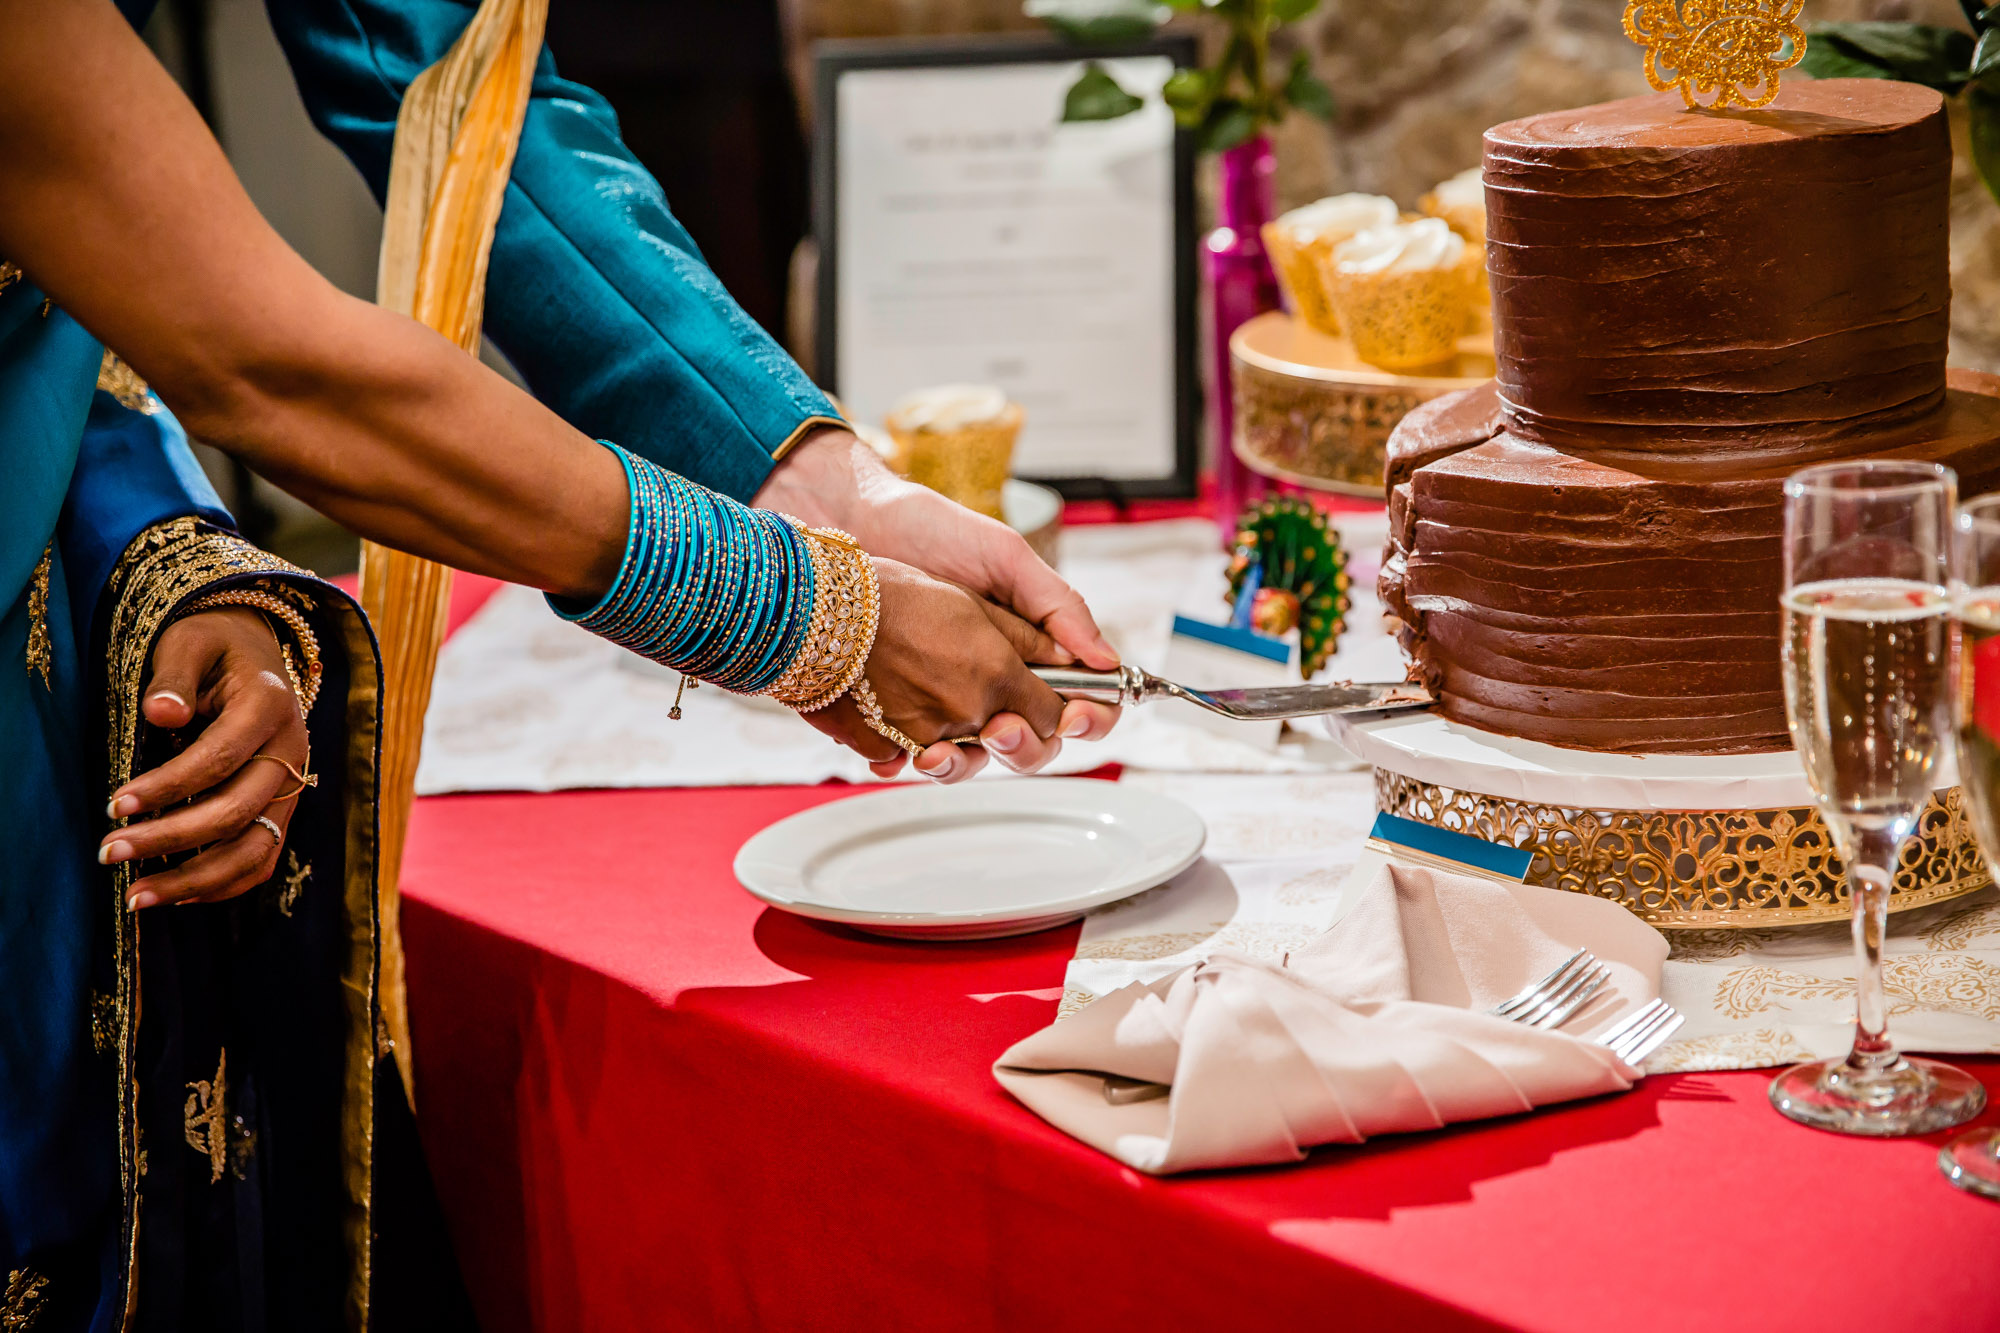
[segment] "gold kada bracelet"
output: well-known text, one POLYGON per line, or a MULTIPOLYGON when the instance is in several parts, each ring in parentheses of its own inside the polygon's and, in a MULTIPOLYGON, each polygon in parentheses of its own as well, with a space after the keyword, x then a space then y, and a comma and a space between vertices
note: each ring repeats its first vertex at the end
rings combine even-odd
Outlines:
POLYGON ((804 714, 829 706, 849 690, 861 676, 873 647, 880 611, 879 582, 871 559, 849 534, 832 528, 809 528, 795 518, 785 517, 802 531, 814 569, 814 601, 806 639, 796 658, 765 693, 804 714))

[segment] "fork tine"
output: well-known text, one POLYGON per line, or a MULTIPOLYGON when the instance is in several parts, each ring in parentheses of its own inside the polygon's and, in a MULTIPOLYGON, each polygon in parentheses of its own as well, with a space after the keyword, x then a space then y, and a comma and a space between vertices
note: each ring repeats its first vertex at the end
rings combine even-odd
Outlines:
POLYGON ((1610 1049, 1631 1064, 1628 1053, 1640 1049, 1652 1035, 1679 1017, 1678 1012, 1663 1003, 1653 1016, 1619 1039, 1610 1049))
POLYGON ((1551 1030, 1558 1029, 1580 1008, 1598 995, 1608 983, 1611 975, 1609 969, 1600 963, 1584 985, 1565 1002, 1547 1014, 1532 1020, 1532 1025, 1551 1030))
POLYGON ((1613 1049, 1637 1026, 1647 1021, 1665 1005, 1663 1001, 1656 999, 1646 1005, 1634 1010, 1605 1031, 1592 1039, 1598 1044, 1613 1049))
POLYGON ((1509 999, 1494 1007, 1490 1012, 1496 1015, 1505 1016, 1528 1004, 1545 992, 1546 988, 1558 983, 1586 954, 1587 950, 1579 948, 1544 978, 1531 984, 1509 999))
POLYGON ((1653 1031, 1650 1036, 1638 1043, 1625 1058, 1626 1062, 1635 1067, 1640 1065, 1671 1038, 1686 1021, 1685 1016, 1675 1012, 1673 1017, 1653 1031))
POLYGON ((1554 1012, 1583 986, 1588 983, 1602 966, 1593 956, 1587 955, 1588 965, 1573 973, 1571 977, 1527 1010, 1511 1016, 1516 1020, 1531 1025, 1539 1025, 1547 1015, 1554 1012))

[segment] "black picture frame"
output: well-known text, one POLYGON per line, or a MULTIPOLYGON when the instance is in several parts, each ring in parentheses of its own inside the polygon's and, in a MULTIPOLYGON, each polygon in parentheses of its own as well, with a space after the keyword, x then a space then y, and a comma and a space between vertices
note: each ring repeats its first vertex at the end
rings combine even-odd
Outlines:
MULTIPOLYGON (((839 238, 838 234, 839 132, 836 90, 843 74, 863 70, 940 68, 1166 56, 1179 68, 1195 65, 1198 49, 1192 35, 1168 34, 1141 41, 1085 48, 1034 35, 830 40, 815 43, 812 54, 815 119, 812 150, 812 217, 818 251, 814 357, 816 376, 827 386, 838 386, 839 238)), ((1194 136, 1177 128, 1173 146, 1174 469, 1163 476, 1113 478, 1078 476, 1024 478, 1052 487, 1071 499, 1188 498, 1197 493, 1201 431, 1201 387, 1198 368, 1194 136)))

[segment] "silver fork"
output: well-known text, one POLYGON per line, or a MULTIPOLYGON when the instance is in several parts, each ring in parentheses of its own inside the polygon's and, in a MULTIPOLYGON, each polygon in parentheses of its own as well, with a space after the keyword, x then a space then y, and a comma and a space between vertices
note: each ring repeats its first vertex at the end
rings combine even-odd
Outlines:
POLYGON ((1685 1017, 1664 1001, 1656 999, 1638 1008, 1592 1040, 1610 1050, 1627 1064, 1636 1068, 1669 1039, 1685 1023, 1685 1017))
MULTIPOLYGON (((1549 1029, 1557 1028, 1603 988, 1609 977, 1608 969, 1585 950, 1579 949, 1547 976, 1490 1011, 1499 1017, 1549 1029)), ((1611 1051, 1627 1064, 1636 1067, 1674 1035, 1686 1018, 1664 1001, 1657 999, 1637 1008, 1591 1041, 1611 1051)))
POLYGON ((1490 1011, 1494 1015, 1531 1026, 1552 1029, 1558 1028, 1601 991, 1610 979, 1610 970, 1586 950, 1579 949, 1548 975, 1490 1011))

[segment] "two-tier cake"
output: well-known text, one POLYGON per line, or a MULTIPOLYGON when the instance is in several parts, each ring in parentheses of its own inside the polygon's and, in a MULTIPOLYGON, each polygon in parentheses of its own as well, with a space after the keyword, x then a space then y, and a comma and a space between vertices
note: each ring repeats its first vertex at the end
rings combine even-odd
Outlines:
POLYGON ((1813 462, 1863 457, 1926 458, 1956 468, 1965 495, 2000 488, 2000 378, 1945 369, 1949 303, 1947 196, 1952 153, 1941 97, 1920 85, 1874 80, 1797 81, 1759 111, 1691 113, 1672 92, 1518 120, 1488 130, 1483 157, 1498 373, 1492 384, 1429 403, 1406 419, 1389 444, 1391 536, 1380 585, 1419 671, 1452 721, 1576 749, 1730 754, 1788 745, 1779 663, 1781 484, 1786 473, 1813 462))

